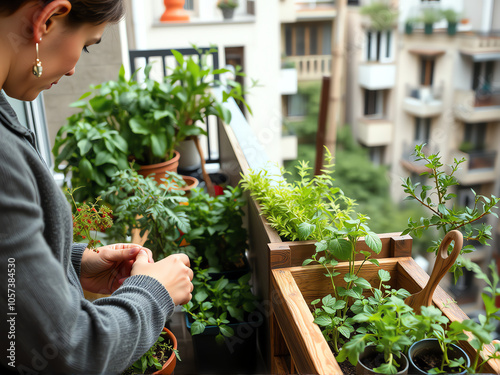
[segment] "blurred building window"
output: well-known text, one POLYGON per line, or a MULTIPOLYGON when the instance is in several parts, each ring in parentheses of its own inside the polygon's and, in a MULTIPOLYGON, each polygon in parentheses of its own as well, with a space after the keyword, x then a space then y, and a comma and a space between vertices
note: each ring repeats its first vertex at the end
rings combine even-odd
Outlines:
POLYGON ((287 117, 303 117, 307 115, 307 105, 308 101, 306 96, 302 94, 298 93, 299 94, 289 95, 287 97, 287 117))
POLYGON ((330 21, 322 21, 320 22, 302 22, 291 24, 286 24, 284 28, 285 38, 285 50, 286 56, 331 55, 331 38, 332 26, 330 21))
POLYGON ((429 144, 430 132, 431 122, 431 118, 426 118, 416 117, 415 120, 415 136, 414 140, 416 144, 420 144, 424 143, 429 144))
POLYGON ((366 60, 376 62, 389 62, 393 61, 393 53, 392 30, 378 31, 368 30, 366 36, 366 60))
POLYGON ((372 90, 364 89, 364 116, 372 118, 382 118, 384 114, 383 108, 384 106, 383 100, 384 94, 382 90, 372 90))
POLYGON ((464 140, 469 144, 469 151, 482 151, 485 149, 485 145, 487 125, 486 123, 473 123, 475 124, 466 123, 465 126, 464 140))

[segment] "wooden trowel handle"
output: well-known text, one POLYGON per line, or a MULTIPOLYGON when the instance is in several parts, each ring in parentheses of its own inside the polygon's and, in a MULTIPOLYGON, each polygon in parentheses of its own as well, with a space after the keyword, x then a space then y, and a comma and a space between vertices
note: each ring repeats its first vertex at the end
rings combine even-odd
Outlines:
POLYGON ((438 250, 435 263, 429 280, 425 288, 421 291, 423 306, 430 306, 432 302, 432 297, 436 288, 441 280, 446 274, 455 262, 462 248, 463 242, 463 235, 457 230, 452 230, 446 234, 441 243, 438 250), (452 241, 454 241, 454 246, 452 252, 448 256, 448 248, 452 241))

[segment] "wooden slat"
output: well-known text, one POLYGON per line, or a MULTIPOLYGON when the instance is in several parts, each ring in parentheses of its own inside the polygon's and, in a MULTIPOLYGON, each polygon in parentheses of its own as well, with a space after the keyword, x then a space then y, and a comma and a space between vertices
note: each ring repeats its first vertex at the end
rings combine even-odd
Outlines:
POLYGON ((290 374, 290 369, 289 371, 288 366, 284 357, 277 356, 273 358, 273 364, 274 366, 271 372, 272 374, 279 375, 286 375, 290 374))
POLYGON ((275 291, 272 296, 273 306, 276 315, 276 319, 289 349, 298 372, 302 374, 340 374, 342 373, 328 345, 324 339, 318 326, 312 323, 313 319, 312 315, 305 303, 305 302, 290 271, 285 270, 272 270, 272 282, 275 291))
MULTIPOLYGON (((272 269, 277 268, 301 266, 304 260, 309 259, 315 252, 315 241, 291 241, 287 242, 275 242, 268 245, 270 252, 270 265, 272 269)), ((397 257, 407 257, 411 256, 412 243, 412 239, 409 235, 401 236, 400 233, 385 233, 378 235, 382 243, 382 251, 378 254, 374 254, 373 258, 379 259, 397 257)), ((357 250, 370 251, 370 250, 362 236, 357 244, 357 250)), ((364 259, 364 255, 359 254, 356 259, 360 260, 364 259)))

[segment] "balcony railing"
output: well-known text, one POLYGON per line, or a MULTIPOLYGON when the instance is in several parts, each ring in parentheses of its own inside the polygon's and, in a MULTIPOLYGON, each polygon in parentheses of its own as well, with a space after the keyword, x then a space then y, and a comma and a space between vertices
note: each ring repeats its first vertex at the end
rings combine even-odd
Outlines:
POLYGON ((393 138, 393 133, 394 127, 393 122, 387 119, 378 119, 365 117, 358 120, 358 129, 357 134, 358 140, 366 146, 370 147, 381 146, 385 146, 391 143, 393 138))
POLYGON ((465 122, 479 122, 496 121, 500 116, 500 88, 485 88, 474 91, 475 90, 456 90, 454 100, 454 112, 456 117, 465 122))
POLYGON ((500 33, 493 33, 485 34, 477 33, 472 35, 469 34, 465 35, 461 35, 460 48, 465 53, 476 53, 487 52, 500 51, 500 33))
POLYGON ((370 62, 359 65, 359 83, 363 88, 371 90, 375 90, 390 89, 394 87, 396 79, 396 66, 397 65, 393 64, 370 62))
POLYGON ((300 82, 300 80, 317 80, 321 79, 325 75, 329 75, 331 70, 331 55, 307 55, 305 56, 292 56, 286 57, 286 61, 294 64, 297 71, 297 78, 300 82))
POLYGON ((423 117, 427 117, 439 115, 443 109, 442 95, 443 89, 443 85, 437 86, 415 86, 407 85, 406 90, 406 95, 403 106, 406 111, 416 116, 423 117))
POLYGON ((461 168, 457 170, 456 177, 462 185, 468 185, 485 183, 495 181, 497 177, 497 150, 489 150, 485 151, 475 151, 466 153, 461 151, 456 151, 453 157, 459 159, 463 158, 467 159, 467 162, 463 164, 461 168))

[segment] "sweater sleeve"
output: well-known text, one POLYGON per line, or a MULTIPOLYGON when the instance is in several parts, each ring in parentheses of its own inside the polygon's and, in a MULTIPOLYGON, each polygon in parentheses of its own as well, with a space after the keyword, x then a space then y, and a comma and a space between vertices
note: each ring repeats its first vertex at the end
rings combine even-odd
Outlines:
POLYGON ((71 250, 71 260, 76 273, 78 277, 80 277, 81 269, 81 262, 83 254, 86 248, 87 244, 77 243, 73 243, 71 250))
POLYGON ((173 310, 173 303, 166 289, 156 280, 146 276, 132 276, 111 296, 92 302, 84 300, 78 278, 79 262, 71 262, 71 229, 66 216, 59 220, 57 215, 68 210, 66 200, 34 153, 27 156, 19 151, 22 146, 0 130, 0 292, 3 317, 0 321, 0 346, 3 354, 0 358, 0 366, 23 373, 56 374, 119 374, 151 347, 161 332, 166 318, 173 310))

